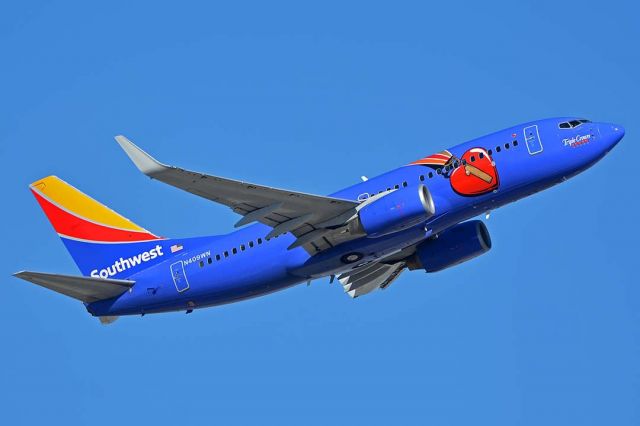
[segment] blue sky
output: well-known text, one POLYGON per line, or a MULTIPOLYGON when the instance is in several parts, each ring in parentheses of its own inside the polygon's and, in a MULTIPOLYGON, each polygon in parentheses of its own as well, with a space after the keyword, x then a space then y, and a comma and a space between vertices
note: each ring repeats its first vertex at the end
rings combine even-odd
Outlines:
POLYGON ((322 2, 312 5, 301 2, 110 2, 98 5, 85 2, 9 2, 0 6, 0 156, 2 160, 4 245, 0 262, 0 424, 86 424, 203 422, 221 424, 318 424, 355 422, 372 424, 513 425, 636 425, 640 423, 640 290, 638 286, 638 146, 640 74, 638 11, 633 2, 386 2, 322 2), (104 328, 76 302, 9 276, 21 269, 77 274, 76 268, 29 193, 28 183, 54 173, 150 230, 168 237, 226 233, 237 219, 230 210, 140 176, 112 139, 121 132, 163 160, 196 170, 323 195, 465 140, 517 123, 557 115, 573 115, 624 124, 628 136, 598 165, 567 183, 494 212, 488 223, 494 245, 489 255, 439 274, 406 273, 390 289, 353 301, 325 279, 252 301, 184 314, 124 318, 104 328))

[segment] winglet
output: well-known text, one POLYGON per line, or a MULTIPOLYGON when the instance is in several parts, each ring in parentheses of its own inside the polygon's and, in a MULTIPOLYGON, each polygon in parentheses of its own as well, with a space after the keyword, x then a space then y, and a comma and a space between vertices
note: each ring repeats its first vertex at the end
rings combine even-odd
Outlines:
POLYGON ((125 137, 121 135, 119 135, 114 138, 139 170, 146 175, 151 176, 168 168, 171 167, 162 163, 161 163, 152 157, 125 137))

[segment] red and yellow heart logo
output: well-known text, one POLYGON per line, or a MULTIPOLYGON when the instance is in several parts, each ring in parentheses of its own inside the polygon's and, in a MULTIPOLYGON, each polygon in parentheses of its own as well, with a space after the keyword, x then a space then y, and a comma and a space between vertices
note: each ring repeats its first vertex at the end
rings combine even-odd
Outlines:
POLYGON ((499 182, 497 170, 494 163, 488 153, 484 148, 472 148, 464 153, 461 160, 464 160, 462 165, 454 170, 450 176, 450 182, 454 191, 461 195, 468 196, 480 195, 491 191, 498 188, 499 182))

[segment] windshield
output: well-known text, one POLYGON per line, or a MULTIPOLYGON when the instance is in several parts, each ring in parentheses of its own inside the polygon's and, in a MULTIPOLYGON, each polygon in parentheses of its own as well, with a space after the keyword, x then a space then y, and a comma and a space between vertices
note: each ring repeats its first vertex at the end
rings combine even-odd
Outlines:
POLYGON ((578 127, 585 123, 590 123, 591 121, 592 120, 582 119, 575 119, 577 120, 573 120, 559 123, 558 126, 561 129, 570 129, 578 127))

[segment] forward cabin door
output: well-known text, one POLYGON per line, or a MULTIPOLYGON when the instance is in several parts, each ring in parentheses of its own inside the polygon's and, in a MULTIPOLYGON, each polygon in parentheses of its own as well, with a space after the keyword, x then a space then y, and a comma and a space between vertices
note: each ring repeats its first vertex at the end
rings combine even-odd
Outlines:
POLYGON ((540 138, 537 125, 532 125, 524 128, 524 136, 528 151, 530 155, 534 155, 539 153, 543 151, 543 147, 540 138))

